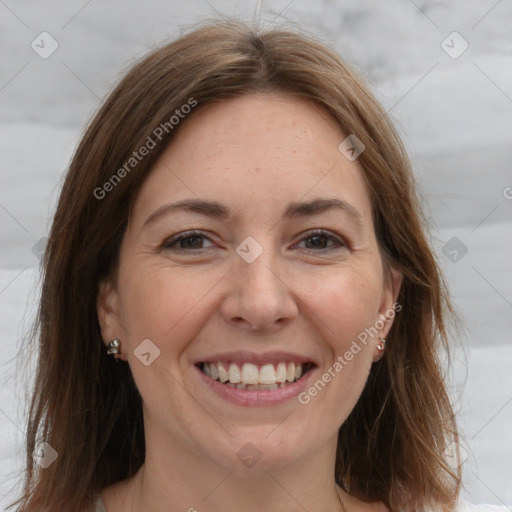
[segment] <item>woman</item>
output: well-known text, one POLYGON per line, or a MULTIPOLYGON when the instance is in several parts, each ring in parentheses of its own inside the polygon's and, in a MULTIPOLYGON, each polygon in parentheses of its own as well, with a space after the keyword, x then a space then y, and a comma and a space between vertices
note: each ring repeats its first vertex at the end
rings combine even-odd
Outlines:
POLYGON ((28 464, 25 491, 18 503, 22 512, 89 511, 238 510, 455 511, 460 485, 456 423, 442 377, 438 351, 448 346, 445 324, 450 308, 440 272, 427 242, 408 158, 386 114, 359 80, 334 52, 310 38, 280 29, 259 34, 239 22, 211 23, 150 54, 128 73, 95 116, 74 156, 61 193, 44 260, 44 280, 37 326, 40 354, 28 429, 28 464))

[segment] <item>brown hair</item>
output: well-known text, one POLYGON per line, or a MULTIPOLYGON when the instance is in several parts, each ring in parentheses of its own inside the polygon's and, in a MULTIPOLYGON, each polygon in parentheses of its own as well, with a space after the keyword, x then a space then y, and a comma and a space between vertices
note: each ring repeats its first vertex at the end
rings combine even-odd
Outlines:
POLYGON ((429 246, 408 158, 396 132, 382 108, 338 55, 312 38, 286 30, 275 29, 261 33, 235 21, 208 24, 153 52, 132 68, 103 104, 79 144, 63 185, 44 257, 42 295, 36 324, 39 358, 28 423, 26 480, 23 495, 17 502, 23 512, 84 510, 102 488, 135 474, 146 457, 141 402, 127 364, 120 364, 105 354, 97 318, 96 302, 99 282, 115 274, 119 249, 131 207, 144 180, 178 128, 168 122, 175 111, 193 100, 200 106, 254 92, 280 91, 311 100, 331 114, 346 134, 355 134, 366 147, 359 157, 373 205, 375 228, 385 261, 404 275, 398 302, 403 306, 390 332, 384 357, 372 367, 366 386, 353 411, 340 429, 334 480, 349 493, 366 502, 381 500, 393 511, 451 510, 460 490, 460 469, 452 470, 441 455, 446 445, 458 437, 453 411, 445 386, 439 357, 440 349, 449 350, 445 316, 451 311, 442 276, 429 246), (53 464, 43 471, 31 457, 38 441, 47 441, 59 455, 53 464), (157 127, 167 126, 154 148, 134 166, 125 167, 134 152, 146 144, 157 127))

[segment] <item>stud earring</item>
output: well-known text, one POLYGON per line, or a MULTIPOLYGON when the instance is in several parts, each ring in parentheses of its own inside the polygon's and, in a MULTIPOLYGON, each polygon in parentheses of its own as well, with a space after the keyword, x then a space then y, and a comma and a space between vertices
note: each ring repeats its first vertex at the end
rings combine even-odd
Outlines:
POLYGON ((108 355, 112 355, 115 357, 120 354, 120 340, 116 338, 117 339, 112 340, 108 345, 107 352, 108 355))
POLYGON ((378 361, 382 358, 385 350, 385 346, 386 340, 383 338, 381 338, 376 347, 377 349, 380 353, 380 355, 377 360, 378 361))

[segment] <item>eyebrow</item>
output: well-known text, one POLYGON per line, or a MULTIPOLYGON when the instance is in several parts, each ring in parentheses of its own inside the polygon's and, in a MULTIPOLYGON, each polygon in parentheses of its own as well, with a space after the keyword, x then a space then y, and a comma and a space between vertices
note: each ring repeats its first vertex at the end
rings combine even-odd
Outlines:
MULTIPOLYGON (((230 210, 225 206, 217 202, 197 199, 188 199, 173 203, 165 204, 153 212, 145 221, 143 227, 153 223, 165 216, 171 213, 183 211, 197 213, 208 217, 222 219, 228 219, 232 216, 230 210)), ((283 215, 283 219, 291 219, 295 217, 306 217, 320 214, 332 209, 339 209, 346 213, 359 225, 363 225, 363 217, 354 207, 345 201, 335 198, 326 198, 322 199, 316 199, 306 202, 293 202, 288 205, 283 215)))

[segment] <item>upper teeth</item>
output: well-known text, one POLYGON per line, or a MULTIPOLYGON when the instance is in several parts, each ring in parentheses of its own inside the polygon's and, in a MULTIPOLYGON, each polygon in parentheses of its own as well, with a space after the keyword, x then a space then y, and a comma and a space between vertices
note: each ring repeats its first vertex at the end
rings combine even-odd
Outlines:
POLYGON ((234 363, 220 363, 203 363, 202 368, 204 373, 214 379, 235 384, 271 384, 289 382, 293 382, 301 377, 303 372, 303 368, 301 363, 287 362, 281 362, 276 365, 272 364, 267 364, 259 366, 251 363, 244 363, 240 370, 240 366, 234 363))

